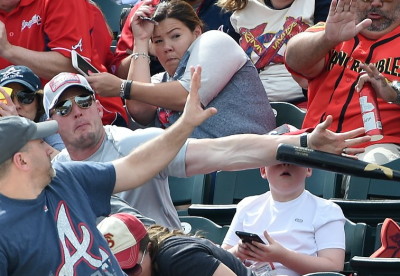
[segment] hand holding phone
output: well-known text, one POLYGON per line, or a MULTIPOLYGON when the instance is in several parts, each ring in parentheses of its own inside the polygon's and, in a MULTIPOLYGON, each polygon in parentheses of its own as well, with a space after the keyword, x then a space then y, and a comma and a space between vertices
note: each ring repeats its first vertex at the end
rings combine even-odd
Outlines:
POLYGON ((99 73, 100 71, 87 61, 78 53, 74 50, 72 50, 71 53, 72 64, 75 69, 81 74, 86 77, 89 76, 89 72, 95 73, 99 73))
POLYGON ((247 232, 239 231, 235 231, 236 235, 241 239, 243 243, 252 243, 250 242, 254 241, 265 244, 265 242, 256 234, 247 232))
POLYGON ((142 20, 145 20, 150 22, 154 24, 154 25, 158 25, 159 23, 152 18, 144 16, 140 16, 138 17, 142 20))

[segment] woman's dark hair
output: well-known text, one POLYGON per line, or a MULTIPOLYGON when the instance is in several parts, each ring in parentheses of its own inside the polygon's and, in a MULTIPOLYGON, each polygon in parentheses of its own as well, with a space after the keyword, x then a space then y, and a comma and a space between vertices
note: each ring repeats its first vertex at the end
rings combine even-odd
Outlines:
POLYGON ((36 92, 37 108, 36 117, 35 115, 34 122, 39 122, 40 118, 45 114, 45 112, 43 104, 43 90, 40 90, 36 92))
POLYGON ((203 32, 204 25, 200 18, 197 15, 195 11, 191 5, 184 1, 180 0, 172 0, 168 1, 161 2, 159 3, 153 16, 154 21, 160 22, 168 18, 172 18, 180 21, 186 25, 193 32, 197 26, 201 26, 200 27, 203 32))

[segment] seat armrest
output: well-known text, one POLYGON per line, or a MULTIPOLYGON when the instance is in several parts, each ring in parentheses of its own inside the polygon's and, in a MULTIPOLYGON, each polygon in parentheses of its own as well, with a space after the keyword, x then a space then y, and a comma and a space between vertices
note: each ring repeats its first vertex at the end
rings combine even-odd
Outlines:
POLYGON ((400 258, 377 258, 365 257, 355 256, 350 260, 350 264, 351 268, 357 271, 358 275, 372 276, 389 275, 399 275, 400 267, 400 258))

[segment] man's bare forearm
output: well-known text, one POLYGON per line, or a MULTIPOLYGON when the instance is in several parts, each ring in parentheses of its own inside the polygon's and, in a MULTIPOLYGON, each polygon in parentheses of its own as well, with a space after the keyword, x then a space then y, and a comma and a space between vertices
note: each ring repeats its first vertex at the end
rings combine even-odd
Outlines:
POLYGON ((325 57, 328 53, 335 45, 334 43, 331 43, 325 39, 324 31, 314 33, 312 32, 306 32, 300 33, 289 40, 286 51, 285 56, 285 61, 288 66, 295 71, 307 77, 314 77, 320 73, 323 70, 325 57))
POLYGON ((281 143, 286 143, 296 145, 300 144, 299 135, 289 136, 291 135, 281 136, 246 134, 241 134, 215 139, 205 139, 191 140, 188 145, 186 156, 186 172, 188 176, 202 173, 204 174, 219 170, 240 170, 261 167, 278 163, 276 159, 276 152, 277 146, 281 143))
POLYGON ((116 186, 114 192, 118 192, 134 188, 146 182, 159 172, 174 158, 193 130, 194 127, 184 123, 180 119, 170 127, 161 135, 149 141, 137 148, 127 156, 114 162, 117 174, 116 186))
POLYGON ((61 72, 75 72, 75 70, 72 66, 71 59, 57 52, 53 51, 42 52, 30 50, 22 47, 16 46, 12 46, 2 53, 2 57, 6 59, 13 64, 23 65, 28 67, 40 77, 48 80, 52 78, 56 75, 61 72))

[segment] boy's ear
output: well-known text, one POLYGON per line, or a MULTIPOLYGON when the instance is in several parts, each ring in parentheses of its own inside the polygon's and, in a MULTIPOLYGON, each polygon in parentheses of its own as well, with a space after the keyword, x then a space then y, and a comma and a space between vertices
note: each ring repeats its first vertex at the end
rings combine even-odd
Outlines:
POLYGON ((260 173, 262 178, 264 179, 268 178, 267 177, 266 167, 262 167, 261 169, 260 167, 260 173))
POLYGON ((312 174, 312 168, 307 168, 307 172, 306 177, 310 177, 312 174))

